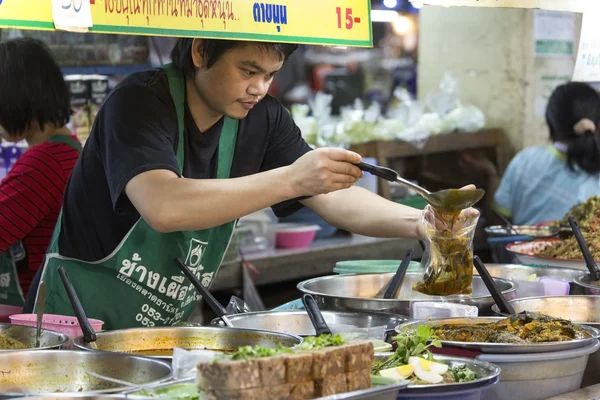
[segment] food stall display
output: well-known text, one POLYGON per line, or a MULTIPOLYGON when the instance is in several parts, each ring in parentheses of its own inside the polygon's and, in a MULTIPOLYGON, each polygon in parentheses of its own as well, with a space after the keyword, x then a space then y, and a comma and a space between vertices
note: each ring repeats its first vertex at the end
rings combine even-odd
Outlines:
MULTIPOLYGON (((30 342, 35 336, 35 328, 0 324, 0 398, 60 394, 60 398, 96 398, 109 393, 116 398, 145 399, 312 399, 330 396, 335 399, 422 398, 455 400, 509 399, 536 400, 579 389, 590 355, 598 352, 600 331, 589 321, 544 310, 529 310, 507 317, 420 321, 410 321, 411 306, 422 301, 471 305, 481 315, 492 314, 493 298, 472 269, 472 235, 461 231, 478 222, 460 220, 461 229, 451 229, 458 217, 451 215, 450 229, 431 233, 429 250, 436 275, 434 282, 419 283, 423 272, 406 274, 398 299, 374 298, 388 284, 393 274, 387 273, 333 275, 299 283, 298 291, 313 295, 324 312, 325 320, 338 322, 351 332, 313 336, 303 311, 250 313, 230 317, 235 327, 223 327, 217 320, 209 327, 188 326, 130 329, 94 333, 93 341, 86 337, 67 337, 44 328, 41 347, 32 349, 30 342), (182 369, 176 353, 195 360, 192 376, 180 376, 182 369), (387 352, 378 352, 374 344, 385 340, 387 352)), ((0 27, 49 30, 60 29, 82 32, 197 37, 363 47, 372 46, 370 4, 369 0, 281 0, 277 4, 245 1, 139 1, 105 0, 70 1, 30 0, 25 10, 22 0, 0 0, 0 27), (314 28, 306 29, 309 20, 314 28)), ((578 219, 593 254, 600 254, 595 228, 600 218, 600 199, 594 198, 570 211, 578 219)), ((580 258, 574 238, 555 238, 531 254, 556 259, 580 258)), ((519 287, 499 264, 491 271, 503 297, 514 300, 519 287)), ((517 1, 425 0, 428 4, 518 7, 517 1)), ((518 6, 577 9, 583 2, 527 0, 518 6)), ((572 283, 573 279, 548 268, 548 275, 572 283)))

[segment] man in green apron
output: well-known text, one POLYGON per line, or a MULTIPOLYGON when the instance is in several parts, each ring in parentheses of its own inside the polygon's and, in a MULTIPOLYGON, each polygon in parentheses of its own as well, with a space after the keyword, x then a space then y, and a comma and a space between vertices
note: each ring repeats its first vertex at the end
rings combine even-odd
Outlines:
POLYGON ((306 205, 332 224, 344 229, 368 236, 422 238, 421 211, 391 202, 353 185, 363 174, 354 164, 362 161, 359 155, 343 149, 331 148, 311 151, 287 110, 266 93, 274 77, 296 45, 218 40, 180 39, 172 50, 172 63, 159 69, 131 75, 113 89, 98 114, 88 141, 67 188, 61 217, 41 277, 46 285, 45 312, 74 315, 57 272, 59 265, 66 269, 89 317, 105 321, 104 329, 165 326, 186 320, 201 299, 176 265, 177 258, 184 262, 207 288, 213 280, 228 246, 237 218, 270 206, 280 216, 292 213, 306 205))

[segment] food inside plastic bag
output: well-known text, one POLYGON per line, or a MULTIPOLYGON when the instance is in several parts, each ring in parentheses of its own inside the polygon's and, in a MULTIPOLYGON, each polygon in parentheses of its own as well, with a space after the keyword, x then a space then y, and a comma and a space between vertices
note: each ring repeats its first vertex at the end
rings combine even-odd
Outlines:
POLYGON ((413 290, 429 295, 437 295, 442 296, 472 293, 473 252, 472 247, 475 230, 479 216, 479 212, 471 207, 458 213, 440 213, 428 204, 423 214, 423 223, 427 237, 427 245, 424 257, 426 270, 422 279, 413 286, 413 290))

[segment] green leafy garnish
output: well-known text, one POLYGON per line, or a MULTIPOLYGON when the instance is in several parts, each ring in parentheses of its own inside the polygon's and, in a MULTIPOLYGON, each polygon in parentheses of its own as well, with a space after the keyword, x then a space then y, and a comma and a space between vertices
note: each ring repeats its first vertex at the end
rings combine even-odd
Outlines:
POLYGON ((159 389, 149 390, 145 390, 135 393, 137 395, 146 397, 165 398, 176 400, 201 400, 205 398, 198 390, 195 383, 185 383, 181 384, 176 384, 159 389))
POLYGON ((302 350, 310 350, 324 348, 326 347, 339 346, 344 344, 344 340, 340 334, 333 335, 325 334, 317 337, 313 336, 304 338, 303 342, 297 347, 302 350))
POLYGON ((453 374, 456 382, 469 382, 473 381, 477 379, 477 374, 466 366, 467 365, 463 365, 453 368, 449 368, 449 372, 453 374))
POLYGON ((257 358, 269 357, 293 352, 290 348, 278 344, 275 348, 267 348, 256 345, 257 346, 243 346, 238 348, 238 350, 228 356, 229 359, 234 360, 247 360, 257 358))
POLYGON ((429 360, 433 360, 433 355, 429 349, 432 347, 441 348, 441 342, 434 338, 430 326, 426 325, 421 325, 414 331, 404 331, 394 338, 398 345, 396 351, 386 360, 377 361, 372 368, 372 372, 375 376, 382 370, 408 364, 410 357, 421 357, 429 360))

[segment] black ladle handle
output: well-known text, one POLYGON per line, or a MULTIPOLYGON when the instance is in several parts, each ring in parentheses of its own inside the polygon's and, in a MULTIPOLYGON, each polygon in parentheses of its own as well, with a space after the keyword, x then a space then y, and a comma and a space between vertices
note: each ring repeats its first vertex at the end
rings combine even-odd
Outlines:
POLYGON ((90 323, 73 286, 69 278, 67 273, 61 265, 57 270, 62 281, 82 331, 85 342, 90 343, 96 341, 96 333, 90 323))
POLYGON ((478 256, 474 256, 473 261, 474 265, 480 276, 484 282, 487 288, 498 307, 500 312, 508 314, 512 316, 517 315, 514 309, 508 302, 499 289, 483 263, 478 256))
POLYGON ((178 258, 176 258, 176 262, 178 266, 187 278, 190 280, 192 284, 209 305, 209 306, 216 315, 221 318, 227 315, 227 311, 209 291, 197 278, 183 262, 178 258))
POLYGON ((315 300, 312 295, 308 294, 303 294, 302 301, 304 306, 315 329, 317 336, 325 334, 332 334, 332 333, 325 320, 315 300))
POLYGON ((396 297, 396 293, 401 285, 413 255, 414 250, 411 247, 406 253, 396 273, 392 279, 387 289, 384 294, 384 299, 391 299, 396 297))
POLYGON ((363 171, 368 172, 383 179, 387 180, 391 182, 396 182, 398 178, 397 172, 391 169, 383 167, 377 166, 365 162, 361 162, 355 165, 363 171))
POLYGON ((596 281, 600 280, 600 270, 597 265, 593 257, 590 252, 588 245, 583 236, 577 222, 572 215, 568 217, 569 223, 574 234, 578 244, 581 250, 592 280, 596 281))

